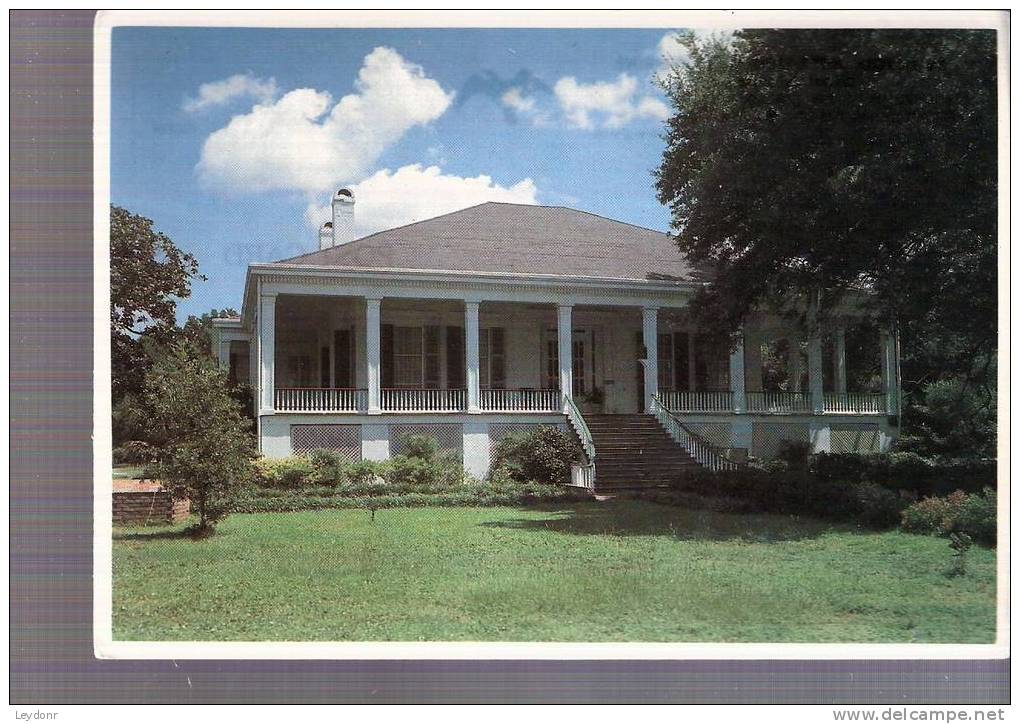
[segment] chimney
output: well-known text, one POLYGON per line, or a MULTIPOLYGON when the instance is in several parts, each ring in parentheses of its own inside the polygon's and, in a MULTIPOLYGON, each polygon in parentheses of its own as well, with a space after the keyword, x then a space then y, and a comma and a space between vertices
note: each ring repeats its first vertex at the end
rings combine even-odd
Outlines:
MULTIPOLYGON (((349 189, 341 188, 334 195, 332 201, 332 247, 348 243, 354 239, 354 208, 355 200, 353 192, 349 189)), ((321 231, 320 233, 320 246, 321 244, 321 231)))
POLYGON ((323 250, 333 246, 333 222, 327 221, 320 226, 319 231, 319 250, 323 250))

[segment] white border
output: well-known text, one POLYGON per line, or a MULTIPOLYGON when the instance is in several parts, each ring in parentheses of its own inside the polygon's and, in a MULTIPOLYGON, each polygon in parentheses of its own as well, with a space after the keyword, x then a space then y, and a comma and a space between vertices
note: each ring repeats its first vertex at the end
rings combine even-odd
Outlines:
POLYGON ((997 659, 1009 656, 1009 544, 1008 475, 1009 465, 1009 301, 1008 280, 1009 238, 1009 120, 1008 13, 993 11, 612 11, 409 11, 151 11, 117 10, 98 12, 95 25, 94 66, 95 383, 94 424, 94 651, 100 659, 650 659, 660 660, 707 659, 771 660, 776 659, 997 659), (115 26, 436 28, 441 27, 649 28, 830 27, 993 28, 999 30, 999 218, 1000 240, 1000 318, 999 410, 1000 509, 997 565, 998 595, 996 643, 979 645, 921 644, 546 643, 402 642, 128 642, 112 640, 112 461, 109 312, 110 94, 111 30, 115 26))

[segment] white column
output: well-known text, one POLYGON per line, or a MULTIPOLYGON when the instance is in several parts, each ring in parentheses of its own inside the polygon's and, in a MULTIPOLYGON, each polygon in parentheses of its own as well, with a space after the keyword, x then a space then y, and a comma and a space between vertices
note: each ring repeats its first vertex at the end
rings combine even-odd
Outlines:
POLYGON ((646 413, 652 413, 652 402, 658 391, 658 377, 657 364, 658 360, 657 341, 658 336, 657 313, 657 308, 651 307, 646 307, 642 309, 643 332, 643 342, 646 350, 644 370, 644 390, 645 394, 644 407, 646 413))
POLYGON ((883 330, 881 334, 881 365, 883 388, 885 394, 886 410, 887 415, 897 415, 897 393, 898 389, 897 378, 897 367, 895 337, 889 330, 883 330))
POLYGON ((217 345, 218 361, 221 368, 229 372, 230 364, 230 348, 231 340, 225 339, 221 331, 217 337, 217 345))
POLYGON ((367 362, 368 414, 381 414, 381 409, 381 309, 381 298, 366 298, 366 352, 367 362))
POLYGON ((480 412, 479 334, 479 301, 465 301, 465 338, 467 401, 467 413, 476 414, 480 412))
POLYGON ((833 362, 834 366, 834 375, 835 391, 841 394, 847 394, 846 360, 845 333, 845 327, 839 325, 834 332, 834 358, 833 362))
POLYGON ((262 293, 260 300, 259 322, 261 399, 260 404, 260 412, 264 414, 271 413, 275 410, 274 392, 275 386, 275 319, 276 293, 262 293))
MULTIPOLYGON (((572 305, 559 305, 557 323, 559 376, 560 390, 565 399, 572 399, 573 380, 572 375, 572 305)), ((566 404, 563 411, 566 412, 566 404)))
POLYGON ((824 399, 822 353, 822 341, 819 328, 815 325, 808 335, 808 383, 813 413, 821 415, 824 411, 824 399))
POLYGON ((736 344, 729 357, 729 369, 730 385, 733 401, 733 412, 737 414, 746 413, 745 369, 744 350, 744 336, 742 330, 738 335, 736 344))

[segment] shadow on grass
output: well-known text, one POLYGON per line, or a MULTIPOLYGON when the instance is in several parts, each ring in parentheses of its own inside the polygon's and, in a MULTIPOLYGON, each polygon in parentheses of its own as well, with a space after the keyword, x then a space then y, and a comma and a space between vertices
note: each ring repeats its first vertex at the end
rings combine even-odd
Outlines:
POLYGON ((181 539, 182 540, 191 540, 192 536, 188 528, 159 528, 154 527, 150 528, 142 528, 124 529, 113 534, 113 540, 122 542, 133 541, 151 541, 181 539))
POLYGON ((485 527, 551 532, 573 535, 656 536, 692 541, 740 541, 767 543, 812 539, 831 532, 856 532, 855 528, 816 519, 774 514, 737 514, 685 508, 635 501, 607 501, 569 507, 539 508, 547 517, 493 521, 480 524, 485 527))

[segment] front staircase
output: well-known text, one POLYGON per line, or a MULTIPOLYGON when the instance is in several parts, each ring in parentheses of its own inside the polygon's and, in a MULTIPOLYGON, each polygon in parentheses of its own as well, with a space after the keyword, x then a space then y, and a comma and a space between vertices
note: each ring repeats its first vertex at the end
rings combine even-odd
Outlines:
POLYGON ((594 443, 597 473, 595 483, 596 492, 636 491, 666 485, 685 469, 699 465, 685 448, 678 444, 666 431, 652 414, 630 414, 606 415, 587 414, 584 418, 594 443))

